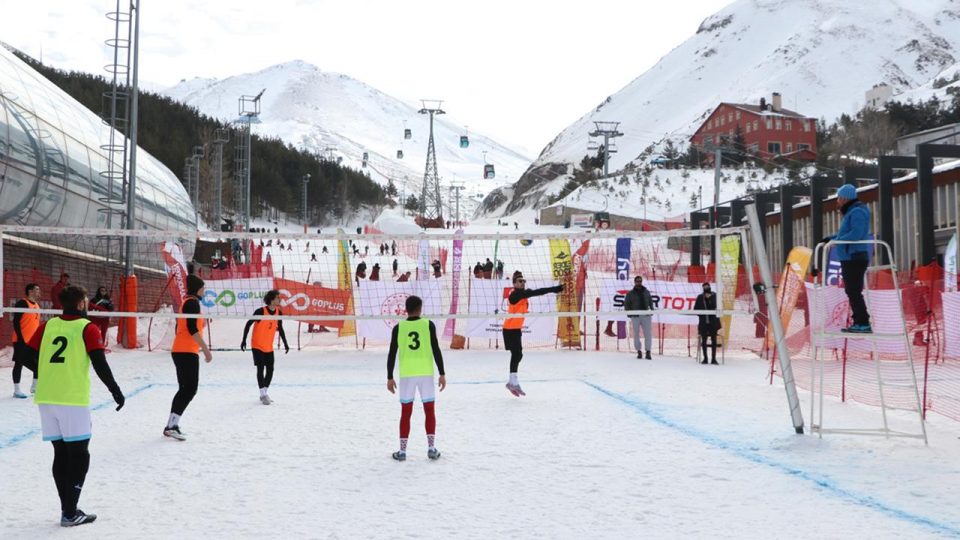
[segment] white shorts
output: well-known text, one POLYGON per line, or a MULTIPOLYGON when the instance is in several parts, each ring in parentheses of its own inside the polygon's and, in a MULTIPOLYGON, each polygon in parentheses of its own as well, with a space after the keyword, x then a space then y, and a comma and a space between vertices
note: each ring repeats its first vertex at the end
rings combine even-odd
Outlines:
POLYGON ((399 379, 399 392, 400 402, 403 404, 414 402, 417 391, 420 394, 421 402, 425 403, 434 401, 435 397, 434 376, 419 376, 417 377, 408 377, 399 379))
POLYGON ((66 442, 71 442, 87 440, 91 438, 92 425, 89 407, 45 404, 39 404, 43 441, 53 441, 62 440, 66 442))

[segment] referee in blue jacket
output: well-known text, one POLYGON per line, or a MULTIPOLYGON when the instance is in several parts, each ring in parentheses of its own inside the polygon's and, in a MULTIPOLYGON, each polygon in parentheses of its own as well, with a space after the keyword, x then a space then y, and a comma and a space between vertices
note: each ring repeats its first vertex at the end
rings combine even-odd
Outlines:
MULTIPOLYGON (((853 315, 853 324, 841 331, 849 333, 872 333, 870 318, 862 292, 869 259, 870 244, 840 244, 833 247, 841 264, 841 271, 845 290, 853 315)), ((868 240, 870 234, 871 216, 869 208, 857 199, 857 191, 854 185, 845 184, 837 191, 837 202, 843 216, 837 235, 824 238, 821 242, 836 241, 857 241, 868 240)))

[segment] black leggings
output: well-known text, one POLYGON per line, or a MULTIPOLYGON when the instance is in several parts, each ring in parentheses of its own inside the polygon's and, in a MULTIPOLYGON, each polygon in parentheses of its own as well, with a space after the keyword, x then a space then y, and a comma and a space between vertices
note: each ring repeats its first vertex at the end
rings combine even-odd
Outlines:
POLYGON ((173 399, 171 408, 171 412, 178 415, 182 415, 189 404, 196 394, 198 389, 199 367, 199 355, 194 353, 180 353, 174 352, 172 355, 176 369, 178 384, 178 390, 173 399))
POLYGON ((510 373, 517 373, 519 365, 523 357, 522 344, 522 330, 518 329, 503 329, 504 347, 511 353, 510 362, 510 373))
POLYGON ((257 368, 257 380, 259 388, 268 388, 272 380, 274 369, 274 354, 272 351, 268 353, 260 351, 256 349, 252 349, 254 363, 257 368))
MULTIPOLYGON (((23 363, 28 357, 30 353, 26 344, 17 341, 14 345, 13 361, 14 365, 12 371, 13 384, 20 384, 22 371, 25 364, 23 363)), ((36 370, 32 370, 34 379, 37 379, 37 375, 36 370)), ((31 368, 27 366, 29 370, 31 368)))
POLYGON ((62 514, 70 519, 75 515, 79 498, 89 467, 90 457, 88 449, 89 440, 66 442, 62 440, 52 441, 54 452, 52 471, 60 500, 62 514))

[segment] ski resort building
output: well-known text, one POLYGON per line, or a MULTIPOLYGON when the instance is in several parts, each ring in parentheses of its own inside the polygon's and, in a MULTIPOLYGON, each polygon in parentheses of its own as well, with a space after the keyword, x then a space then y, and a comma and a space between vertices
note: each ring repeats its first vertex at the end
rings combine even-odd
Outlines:
MULTIPOLYGON (((774 93, 770 102, 763 98, 756 104, 720 103, 691 137, 691 143, 709 153, 714 145, 731 145, 741 136, 746 151, 763 159, 800 161, 809 162, 815 161, 817 152, 816 139, 816 119, 782 107, 782 96, 778 93, 774 93)), ((713 156, 707 156, 709 162, 713 156)))

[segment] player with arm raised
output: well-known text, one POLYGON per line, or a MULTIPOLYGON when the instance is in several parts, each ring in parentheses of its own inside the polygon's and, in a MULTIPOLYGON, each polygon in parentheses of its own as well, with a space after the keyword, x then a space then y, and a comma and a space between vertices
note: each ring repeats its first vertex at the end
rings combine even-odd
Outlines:
POLYGON ((552 293, 561 293, 564 288, 562 284, 557 286, 538 289, 526 289, 526 279, 518 272, 513 275, 513 288, 508 297, 508 311, 512 316, 504 320, 502 331, 505 349, 511 352, 509 378, 506 387, 515 397, 526 396, 518 381, 518 368, 523 355, 522 350, 522 331, 525 319, 522 315, 529 312, 529 298, 552 293))

